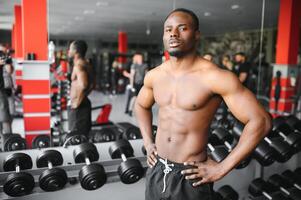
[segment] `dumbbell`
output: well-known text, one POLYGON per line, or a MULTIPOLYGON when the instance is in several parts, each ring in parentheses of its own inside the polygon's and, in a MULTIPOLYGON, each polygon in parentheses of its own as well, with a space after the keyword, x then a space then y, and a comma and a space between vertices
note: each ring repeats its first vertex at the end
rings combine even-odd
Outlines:
POLYGON ((229 185, 225 185, 221 187, 216 191, 220 196, 221 196, 223 200, 238 200, 239 198, 239 194, 229 185))
POLYGON ((116 141, 117 139, 121 139, 122 135, 124 132, 125 131, 121 128, 115 125, 104 125, 99 129, 92 129, 90 133, 91 136, 90 137, 95 144, 95 142, 98 143, 105 142, 116 141))
POLYGON ((53 167, 62 165, 63 163, 63 159, 62 155, 59 151, 55 150, 46 150, 41 154, 37 157, 36 162, 37 168, 49 167, 48 168, 48 169, 42 172, 42 173, 39 177, 39 187, 45 191, 56 191, 62 189, 66 185, 68 178, 66 173, 64 169, 58 168, 53 168, 53 167))
POLYGON ((208 139, 208 141, 207 146, 209 150, 209 154, 213 160, 217 161, 215 162, 220 162, 226 158, 227 157, 229 153, 227 148, 223 145, 219 145, 219 141, 218 141, 213 137, 217 137, 213 135, 211 135, 208 139))
MULTIPOLYGON (((231 152, 233 147, 232 147, 231 143, 233 142, 233 137, 225 128, 219 127, 221 128, 214 129, 212 133, 212 134, 216 136, 218 140, 222 141, 224 145, 225 145, 228 150, 228 152, 231 152)), ((251 157, 247 157, 247 158, 240 162, 239 165, 236 166, 236 169, 240 169, 244 168, 250 163, 251 159, 251 157)))
POLYGON ((284 170, 286 171, 282 172, 281 176, 286 179, 286 181, 290 182, 294 187, 300 190, 301 190, 301 178, 296 174, 292 171, 290 170, 284 170))
POLYGON ((114 141, 116 140, 116 135, 114 131, 112 129, 108 128, 104 128, 104 129, 97 130, 93 130, 91 131, 92 137, 91 137, 93 142, 96 143, 100 143, 114 141))
POLYGON ((15 153, 6 157, 6 158, 3 164, 3 170, 6 171, 15 171, 16 173, 9 174, 7 177, 5 182, 3 186, 3 190, 6 194, 10 196, 15 197, 26 195, 30 193, 33 189, 35 184, 34 179, 32 175, 28 173, 19 171, 22 170, 31 169, 33 164, 30 156, 24 153, 15 153))
POLYGON ((82 133, 75 131, 71 131, 73 132, 68 133, 65 135, 63 137, 62 141, 64 141, 63 147, 64 145, 64 147, 70 145, 77 145, 88 142, 88 140, 86 136, 87 135, 80 134, 82 133))
POLYGON ((0 143, 1 141, 0 149, 4 151, 13 151, 26 149, 26 140, 23 138, 18 134, 13 133, 11 134, 0 134, 0 143))
POLYGON ((122 139, 121 139, 114 142, 113 143, 109 148, 109 153, 112 159, 122 158, 121 159, 123 160, 118 168, 118 173, 122 182, 126 184, 129 184, 134 183, 140 180, 144 174, 144 168, 143 168, 141 163, 138 159, 132 158, 128 159, 129 157, 133 157, 133 153, 134 151, 131 145, 128 140, 122 139))
POLYGON ((294 132, 294 130, 290 128, 290 127, 285 121, 282 117, 278 117, 273 120, 273 124, 272 131, 273 133, 281 136, 285 142, 295 149, 295 152, 299 152, 301 149, 301 134, 299 133, 294 132))
POLYGON ((298 178, 299 179, 301 180, 301 167, 299 167, 295 169, 294 172, 298 178))
POLYGON ((297 116, 291 115, 286 118, 286 123, 292 128, 296 131, 301 132, 301 120, 296 117, 297 116))
POLYGON ((32 148, 46 148, 51 146, 51 144, 50 137, 47 135, 42 134, 44 135, 39 135, 34 138, 32 142, 32 148))
POLYGON ((266 182, 262 179, 260 178, 256 178, 258 179, 254 179, 250 184, 248 188, 249 193, 254 197, 257 197, 262 195, 268 199, 271 200, 284 200, 288 199, 281 193, 277 193, 277 188, 270 184, 266 182))
POLYGON ((122 129, 123 129, 123 133, 122 135, 123 139, 128 140, 132 140, 141 139, 142 137, 141 133, 138 127, 135 126, 130 123, 126 122, 123 122, 115 124, 122 129))
POLYGON ((267 182, 278 188, 287 196, 291 199, 294 200, 300 200, 301 198, 301 191, 296 188, 292 188, 292 185, 287 181, 279 175, 278 174, 274 174, 268 178, 267 182))
POLYGON ((82 188, 86 189, 87 190, 95 190, 99 188, 105 184, 107 179, 104 167, 100 164, 96 163, 90 163, 99 159, 99 155, 96 146, 92 143, 83 143, 75 147, 73 154, 73 158, 74 156, 75 163, 86 163, 86 165, 82 167, 80 171, 79 172, 79 178, 82 188))
MULTIPOLYGON (((254 153, 254 157, 261 163, 261 158, 259 157, 263 156, 269 159, 269 160, 264 159, 267 163, 271 163, 273 162, 271 156, 275 156, 275 160, 282 163, 287 161, 292 157, 293 153, 293 149, 286 143, 280 138, 273 138, 265 137, 263 141, 267 142, 270 147, 272 147, 275 152, 275 154, 267 148, 259 149, 258 148, 263 146, 266 144, 262 144, 255 149, 254 153)), ((241 122, 237 121, 236 121, 233 128, 233 134, 237 137, 239 137, 242 133, 244 126, 241 122)), ((268 165, 263 165, 266 166, 268 165)))

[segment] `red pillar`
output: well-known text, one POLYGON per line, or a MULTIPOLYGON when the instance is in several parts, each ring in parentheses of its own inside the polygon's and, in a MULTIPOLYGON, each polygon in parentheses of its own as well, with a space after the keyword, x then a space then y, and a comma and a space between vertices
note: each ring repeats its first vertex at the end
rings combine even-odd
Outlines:
MULTIPOLYGON (((127 46, 128 46, 127 42, 128 42, 127 38, 127 34, 124 32, 119 32, 118 35, 118 53, 122 54, 126 54, 127 52, 127 46)), ((119 57, 118 59, 119 63, 125 63, 126 61, 126 57, 119 57)))
POLYGON ((297 69, 296 67, 297 63, 297 59, 299 44, 299 28, 300 20, 301 0, 280 0, 280 6, 278 24, 278 30, 276 50, 276 63, 273 70, 273 76, 271 94, 270 109, 271 113, 275 116, 283 114, 291 111, 293 105, 293 101, 291 97, 294 93, 294 79, 297 78, 297 69), (278 104, 278 113, 275 112, 276 104, 274 96, 275 92, 276 80, 276 73, 277 71, 281 72, 281 76, 280 83, 281 87, 280 98, 278 104))
POLYGON ((50 110, 51 106, 50 95, 50 74, 49 64, 47 60, 48 33, 47 30, 47 0, 22 0, 22 22, 23 26, 22 30, 23 36, 23 55, 25 59, 28 53, 34 53, 36 60, 34 61, 29 61, 25 60, 19 63, 23 66, 23 78, 22 82, 23 100, 24 124, 26 141, 28 146, 31 147, 32 141, 40 135, 50 135, 50 110))

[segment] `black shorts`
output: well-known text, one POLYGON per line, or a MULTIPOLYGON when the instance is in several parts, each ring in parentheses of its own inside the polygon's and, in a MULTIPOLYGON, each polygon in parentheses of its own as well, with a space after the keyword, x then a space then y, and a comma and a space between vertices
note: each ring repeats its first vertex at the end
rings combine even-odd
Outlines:
POLYGON ((84 135, 88 135, 91 129, 91 103, 89 99, 87 98, 86 97, 76 109, 69 108, 68 116, 69 130, 73 132, 78 132, 83 134, 84 135))
POLYGON ((195 187, 191 185, 196 181, 192 180, 186 180, 184 175, 180 174, 182 170, 190 168, 189 166, 186 166, 180 163, 177 163, 157 157, 158 161, 153 168, 148 168, 146 174, 146 184, 145 199, 148 200, 214 200, 213 195, 213 183, 207 184, 203 184, 195 187), (168 166, 164 165, 167 161, 168 166))

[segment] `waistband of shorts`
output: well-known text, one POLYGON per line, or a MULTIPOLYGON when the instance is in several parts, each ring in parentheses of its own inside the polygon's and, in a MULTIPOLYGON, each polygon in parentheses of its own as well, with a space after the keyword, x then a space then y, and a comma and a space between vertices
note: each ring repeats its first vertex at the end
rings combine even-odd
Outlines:
POLYGON ((168 166, 170 164, 174 165, 170 168, 173 168, 181 170, 190 168, 192 167, 188 165, 184 165, 184 163, 180 163, 174 162, 159 156, 158 154, 157 156, 157 160, 158 158, 156 166, 160 166, 165 167, 165 165, 159 160, 161 159, 165 161, 167 161, 168 166))

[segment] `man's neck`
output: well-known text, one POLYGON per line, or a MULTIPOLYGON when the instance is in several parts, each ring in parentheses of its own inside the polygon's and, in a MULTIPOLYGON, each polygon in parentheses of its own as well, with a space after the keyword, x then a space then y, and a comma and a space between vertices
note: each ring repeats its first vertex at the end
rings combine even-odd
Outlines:
POLYGON ((176 57, 172 56, 170 57, 170 61, 172 69, 172 70, 181 71, 185 71, 192 68, 193 65, 195 61, 198 57, 199 56, 195 53, 191 53, 191 54, 184 55, 183 57, 176 57))
POLYGON ((79 57, 81 56, 75 55, 73 61, 75 65, 78 61, 83 60, 83 58, 79 57))

